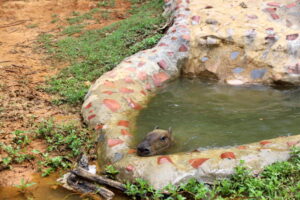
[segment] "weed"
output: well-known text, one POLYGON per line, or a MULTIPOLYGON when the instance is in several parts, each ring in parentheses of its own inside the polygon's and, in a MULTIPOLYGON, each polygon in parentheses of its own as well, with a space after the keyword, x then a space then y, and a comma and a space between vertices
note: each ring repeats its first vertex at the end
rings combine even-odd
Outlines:
POLYGON ((69 35, 69 36, 74 34, 76 33, 80 33, 85 26, 86 25, 79 24, 81 25, 75 25, 69 26, 62 31, 62 34, 69 35))
POLYGON ((34 28, 38 27, 38 24, 30 24, 25 26, 28 28, 34 28))
POLYGON ((31 141, 27 135, 25 131, 23 131, 17 130, 11 133, 14 135, 13 142, 18 145, 24 146, 28 145, 31 141))
POLYGON ((27 188, 32 186, 36 184, 37 183, 25 181, 23 177, 20 182, 20 184, 14 186, 17 187, 19 190, 19 192, 24 193, 26 192, 27 188))
POLYGON ((81 128, 71 124, 61 125, 56 124, 52 120, 46 121, 39 124, 36 131, 36 136, 39 138, 45 139, 48 145, 47 152, 46 153, 42 153, 34 149, 32 153, 41 155, 42 159, 39 163, 42 172, 42 176, 47 176, 58 169, 66 169, 70 167, 74 159, 82 152, 89 152, 90 149, 94 148, 94 144, 92 136, 88 130, 81 128), (50 156, 48 152, 55 152, 61 154, 58 156, 50 156))
POLYGON ((99 8, 95 8, 93 9, 92 9, 88 12, 81 15, 79 12, 75 12, 75 11, 71 14, 75 17, 67 18, 67 20, 71 25, 81 23, 85 20, 91 20, 93 19, 93 15, 101 10, 97 9, 99 8))
POLYGON ((181 184, 180 186, 168 185, 160 191, 159 190, 155 191, 147 182, 141 179, 136 179, 135 183, 125 183, 126 192, 125 193, 135 199, 167 199, 171 200, 194 199, 253 199, 273 200, 274 199, 300 199, 300 148, 294 148, 291 153, 291 157, 288 161, 275 163, 265 168, 265 170, 258 176, 254 176, 252 172, 244 166, 244 162, 243 162, 235 168, 235 172, 229 179, 225 179, 218 181, 212 186, 201 183, 194 179, 190 179, 187 183, 181 184))
POLYGON ((94 146, 94 142, 92 142, 92 138, 90 132, 85 129, 81 129, 72 124, 60 125, 54 124, 52 120, 45 121, 40 123, 36 131, 38 137, 45 139, 48 144, 48 151, 58 151, 56 152, 66 151, 66 155, 72 158, 78 156, 82 152, 87 151, 94 146))
POLYGON ((109 166, 106 166, 105 170, 105 174, 108 175, 106 176, 112 179, 115 179, 115 176, 120 172, 111 165, 107 165, 109 166))
POLYGON ((14 146, 10 145, 6 145, 2 143, 0 143, 0 149, 2 149, 5 153, 6 151, 7 156, 2 158, 2 160, 0 163, 0 165, 9 166, 14 163, 21 163, 27 160, 33 160, 35 157, 33 155, 29 154, 27 154, 23 152, 25 150, 20 149, 20 147, 16 145, 14 146))
POLYGON ((106 10, 102 10, 104 11, 101 11, 101 17, 106 20, 109 19, 110 15, 110 12, 106 10))
POLYGON ((102 0, 98 2, 97 6, 100 7, 115 7, 115 0, 102 0))

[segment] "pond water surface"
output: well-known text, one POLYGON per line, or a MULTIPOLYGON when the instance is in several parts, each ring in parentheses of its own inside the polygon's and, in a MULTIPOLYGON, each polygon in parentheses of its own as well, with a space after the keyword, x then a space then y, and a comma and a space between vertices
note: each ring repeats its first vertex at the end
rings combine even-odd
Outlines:
POLYGON ((204 83, 199 80, 180 79, 171 83, 160 91, 150 102, 147 108, 143 109, 137 119, 137 128, 135 132, 135 144, 141 141, 147 132, 151 131, 156 125, 163 129, 167 129, 171 125, 176 143, 168 153, 187 151, 198 149, 220 147, 237 145, 249 143, 281 136, 300 134, 300 89, 286 90, 278 90, 263 86, 231 86, 212 83, 204 83))

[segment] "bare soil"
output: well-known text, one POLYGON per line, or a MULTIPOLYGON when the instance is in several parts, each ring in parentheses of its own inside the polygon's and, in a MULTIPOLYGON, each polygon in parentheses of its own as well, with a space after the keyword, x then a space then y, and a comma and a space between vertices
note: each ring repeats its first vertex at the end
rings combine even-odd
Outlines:
MULTIPOLYGON (((79 107, 61 106, 54 106, 51 102, 52 96, 40 89, 40 86, 44 85, 47 79, 57 73, 64 67, 68 66, 68 63, 58 63, 54 64, 45 59, 46 55, 36 49, 36 41, 39 34, 44 33, 52 33, 59 32, 66 22, 61 20, 57 23, 50 23, 54 14, 58 15, 60 19, 64 19, 69 16, 73 11, 86 12, 95 7, 99 1, 87 0, 0 0, 0 142, 8 145, 11 141, 11 132, 17 130, 25 130, 29 132, 33 129, 34 125, 44 119, 52 118, 58 122, 67 122, 74 121, 80 124, 80 118, 79 107)), ((22 178, 30 181, 37 169, 36 162, 13 165, 13 169, 0 171, 0 186, 6 186, 18 184, 22 178)), ((117 0, 114 8, 109 9, 112 14, 110 18, 106 20, 100 20, 97 24, 93 24, 87 27, 90 29, 100 28, 122 19, 126 18, 126 10, 130 8, 130 4, 124 0, 117 0)), ((34 149, 45 151, 46 145, 44 141, 40 140, 33 140, 27 150, 34 149)), ((4 154, 0 150, 0 159, 4 154)))

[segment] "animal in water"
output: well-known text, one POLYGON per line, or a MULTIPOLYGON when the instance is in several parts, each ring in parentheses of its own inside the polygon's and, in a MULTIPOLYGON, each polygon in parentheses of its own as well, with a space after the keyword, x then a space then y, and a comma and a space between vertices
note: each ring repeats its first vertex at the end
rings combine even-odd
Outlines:
POLYGON ((172 145, 173 141, 172 133, 172 129, 171 126, 168 130, 160 129, 157 127, 155 127, 151 132, 147 133, 146 137, 144 138, 142 142, 138 144, 137 149, 137 155, 142 156, 150 156, 157 155, 162 153, 166 150, 172 145))

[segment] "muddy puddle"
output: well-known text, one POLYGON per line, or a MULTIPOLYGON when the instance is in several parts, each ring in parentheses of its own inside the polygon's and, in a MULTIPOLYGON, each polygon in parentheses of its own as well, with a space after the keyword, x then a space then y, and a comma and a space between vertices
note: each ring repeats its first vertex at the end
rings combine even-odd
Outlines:
MULTIPOLYGON (((41 199, 46 200, 77 200, 88 199, 88 196, 81 195, 67 190, 58 185, 56 181, 59 176, 59 173, 43 178, 38 174, 35 175, 34 179, 28 183, 36 183, 31 186, 26 188, 26 192, 24 193, 20 192, 20 189, 15 186, 7 187, 0 187, 0 200, 39 200, 41 199)), ((129 200, 126 196, 119 193, 116 193, 114 200, 129 200)))
POLYGON ((300 89, 288 90, 278 90, 263 86, 242 86, 240 87, 208 83, 204 83, 198 80, 193 80, 181 79, 171 83, 165 88, 160 91, 150 102, 147 108, 142 110, 137 120, 137 129, 135 134, 137 143, 142 140, 146 133, 152 130, 155 125, 166 130, 170 125, 173 129, 173 133, 176 143, 168 153, 187 151, 192 151, 196 149, 210 148, 237 145, 249 143, 281 136, 295 135, 300 133, 300 89))

